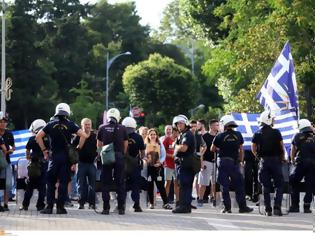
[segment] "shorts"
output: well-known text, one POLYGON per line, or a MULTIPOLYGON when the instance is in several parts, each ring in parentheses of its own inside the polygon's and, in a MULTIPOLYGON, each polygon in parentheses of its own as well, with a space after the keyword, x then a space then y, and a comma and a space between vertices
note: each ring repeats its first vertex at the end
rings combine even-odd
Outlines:
POLYGON ((199 185, 208 186, 210 183, 210 179, 213 184, 215 181, 215 166, 213 162, 203 161, 203 162, 206 167, 206 168, 199 172, 198 179, 198 183, 199 185))
POLYGON ((1 170, 0 173, 0 178, 2 179, 6 179, 5 189, 7 192, 11 191, 12 187, 12 169, 11 164, 8 164, 5 169, 1 170))
POLYGON ((171 181, 173 177, 174 180, 177 178, 176 171, 175 169, 170 169, 172 168, 165 167, 164 170, 164 174, 166 182, 167 180, 170 181, 171 181))

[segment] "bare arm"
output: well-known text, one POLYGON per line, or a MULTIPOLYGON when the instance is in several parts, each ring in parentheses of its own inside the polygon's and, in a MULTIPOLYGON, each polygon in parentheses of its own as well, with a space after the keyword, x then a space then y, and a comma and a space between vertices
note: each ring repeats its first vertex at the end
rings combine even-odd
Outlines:
POLYGON ((43 139, 46 134, 45 133, 43 130, 41 130, 37 133, 36 137, 36 141, 40 147, 44 155, 44 157, 47 161, 49 157, 48 155, 48 151, 44 144, 44 143, 43 139))
POLYGON ((254 156, 257 157, 257 144, 256 143, 252 143, 251 148, 251 150, 254 156))
POLYGON ((29 160, 30 160, 30 150, 28 149, 26 149, 26 159, 29 160))
POLYGON ((188 146, 186 144, 182 144, 180 145, 176 145, 175 148, 175 153, 180 152, 186 152, 188 150, 188 146))
POLYGON ((240 145, 239 152, 240 161, 243 165, 244 163, 244 152, 243 145, 240 145))
POLYGON ((291 156, 290 154, 291 158, 291 162, 294 163, 295 161, 295 157, 297 153, 297 149, 295 145, 292 144, 291 147, 291 156))
POLYGON ((124 143, 124 154, 126 154, 128 149, 128 140, 125 140, 124 143))
POLYGON ((213 143, 210 148, 210 151, 213 152, 217 152, 218 150, 218 149, 213 143))

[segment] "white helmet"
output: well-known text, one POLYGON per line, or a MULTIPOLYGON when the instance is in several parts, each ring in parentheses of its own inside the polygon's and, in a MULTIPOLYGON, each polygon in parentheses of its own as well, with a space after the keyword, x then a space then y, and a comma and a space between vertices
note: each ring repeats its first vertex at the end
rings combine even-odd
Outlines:
POLYGON ((56 106, 55 111, 55 116, 57 115, 70 116, 71 111, 70 110, 70 106, 68 104, 64 103, 60 103, 56 106))
POLYGON ((312 131, 312 126, 311 122, 307 119, 301 119, 302 120, 299 120, 298 124, 300 132, 301 131, 312 131))
POLYGON ((270 111, 265 111, 261 113, 259 120, 260 125, 264 124, 268 125, 272 125, 273 124, 273 120, 274 116, 272 115, 270 111))
POLYGON ((120 119, 121 119, 119 110, 115 108, 112 108, 108 110, 107 113, 107 120, 111 119, 109 118, 114 118, 118 123, 120 119))
POLYGON ((122 124, 123 125, 126 127, 131 128, 132 128, 136 129, 137 125, 136 120, 134 118, 130 117, 127 117, 123 119, 122 124))
POLYGON ((176 126, 176 123, 181 122, 185 123, 186 126, 189 126, 189 122, 187 117, 184 115, 177 115, 179 116, 175 116, 173 119, 173 123, 172 121, 173 126, 176 126))
POLYGON ((35 133, 36 133, 41 129, 46 126, 46 122, 44 120, 40 119, 37 119, 33 121, 29 129, 29 131, 31 131, 35 133))
POLYGON ((0 120, 4 120, 7 121, 7 117, 5 115, 1 110, 0 113, 0 120))
POLYGON ((236 127, 238 126, 234 120, 233 116, 231 115, 227 115, 223 116, 220 120, 221 125, 225 127, 236 127))

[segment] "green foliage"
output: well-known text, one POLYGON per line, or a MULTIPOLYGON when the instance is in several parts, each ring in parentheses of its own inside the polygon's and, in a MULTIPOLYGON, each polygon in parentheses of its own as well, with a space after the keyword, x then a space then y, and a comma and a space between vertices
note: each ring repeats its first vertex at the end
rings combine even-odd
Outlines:
POLYGON ((147 115, 146 117, 147 121, 150 126, 162 123, 169 123, 174 115, 181 114, 186 114, 188 110, 194 106, 197 99, 197 92, 198 84, 195 78, 191 74, 189 70, 174 63, 172 59, 156 54, 152 54, 148 60, 127 67, 123 76, 123 83, 125 91, 128 95, 131 103, 142 108, 147 115))
POLYGON ((91 119, 94 126, 95 127, 98 121, 98 119, 100 115, 103 111, 105 106, 101 103, 96 101, 93 95, 95 95, 92 90, 88 89, 88 83, 82 79, 78 84, 78 88, 73 88, 69 91, 77 96, 74 102, 70 104, 71 109, 73 114, 71 118, 79 124, 80 124, 82 119, 86 117, 91 119))

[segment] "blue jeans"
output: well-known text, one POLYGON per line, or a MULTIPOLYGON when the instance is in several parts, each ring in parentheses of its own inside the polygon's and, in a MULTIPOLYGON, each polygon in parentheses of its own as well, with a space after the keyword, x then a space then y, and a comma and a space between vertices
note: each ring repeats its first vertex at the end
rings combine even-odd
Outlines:
POLYGON ((88 201, 90 205, 95 205, 95 195, 96 175, 96 168, 94 164, 95 163, 88 163, 80 162, 79 161, 78 166, 77 176, 78 182, 79 203, 80 204, 84 204, 88 201))

